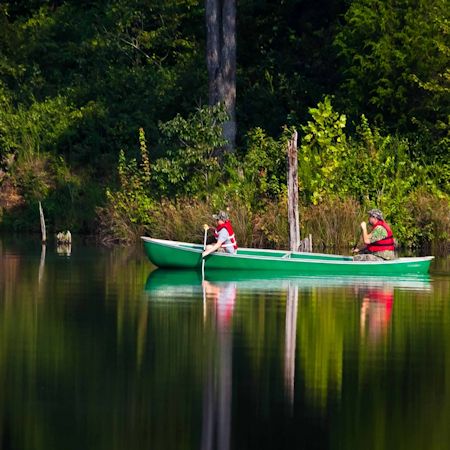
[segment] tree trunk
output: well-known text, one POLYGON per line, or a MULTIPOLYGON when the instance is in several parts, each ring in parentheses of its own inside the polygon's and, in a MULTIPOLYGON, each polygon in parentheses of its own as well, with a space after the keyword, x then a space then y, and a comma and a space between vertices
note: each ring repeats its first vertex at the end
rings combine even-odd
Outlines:
POLYGON ((227 151, 233 151, 235 147, 236 133, 236 116, 235 112, 236 100, 236 0, 205 0, 207 36, 207 44, 206 55, 209 84, 209 105, 215 105, 218 103, 223 103, 230 118, 223 126, 224 137, 228 143, 224 150, 227 151))
POLYGON ((221 20, 220 15, 219 0, 206 0, 205 11, 206 9, 206 26, 207 30, 206 45, 206 59, 209 84, 209 104, 214 105, 219 102, 219 96, 218 91, 220 72, 220 24, 221 20))

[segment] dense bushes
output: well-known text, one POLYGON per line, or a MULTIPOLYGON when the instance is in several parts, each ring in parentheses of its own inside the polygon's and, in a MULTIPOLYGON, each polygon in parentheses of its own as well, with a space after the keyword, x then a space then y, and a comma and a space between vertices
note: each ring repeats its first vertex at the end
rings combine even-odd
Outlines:
MULTIPOLYGON (((221 124, 226 118, 220 108, 201 108, 187 119, 179 118, 161 126, 162 133, 170 132, 171 144, 170 157, 150 162, 142 130, 140 135, 141 165, 134 160, 127 162, 121 152, 118 168, 120 187, 115 192, 107 191, 107 204, 100 212, 103 235, 114 240, 129 240, 143 232, 163 238, 201 241, 202 223, 210 221, 213 210, 229 208, 240 244, 248 246, 286 247, 288 242, 285 151, 287 131, 276 141, 258 128, 248 133, 246 152, 241 155, 228 155, 222 163, 214 155, 221 124), (162 185, 171 190, 169 197, 166 190, 157 188, 162 185)), ((299 127, 302 131, 299 148, 299 171, 302 235, 312 234, 316 246, 351 246, 359 236, 358 224, 366 215, 366 211, 375 206, 381 208, 394 229, 401 245, 412 247, 437 239, 448 241, 450 236, 449 172, 442 169, 438 181, 433 178, 430 167, 411 159, 409 142, 405 139, 383 134, 372 128, 364 115, 353 136, 346 135, 346 117, 333 110, 330 100, 326 100, 310 110, 311 118, 306 125, 299 127)))
MULTIPOLYGON (((303 233, 312 232, 316 244, 344 244, 354 239, 352 227, 372 205, 383 209, 404 245, 418 245, 434 239, 448 239, 450 119, 448 56, 449 12, 446 0, 385 2, 364 0, 313 2, 297 0, 270 2, 247 0, 238 9, 237 122, 239 127, 237 152, 221 157, 223 109, 192 108, 207 102, 207 73, 205 65, 204 3, 198 0, 122 0, 78 2, 72 0, 28 2, 4 0, 0 9, 0 227, 32 231, 38 228, 37 202, 42 200, 50 230, 67 228, 81 232, 100 232, 104 240, 128 241, 143 232, 164 236, 182 235, 182 220, 175 217, 190 205, 207 219, 213 210, 230 206, 241 242, 246 245, 287 246, 285 144, 293 126, 299 131, 300 196, 303 233), (142 126, 149 141, 148 157, 142 130, 140 147, 135 145, 136 131, 142 126)), ((197 218, 192 218, 192 227, 198 227, 197 218)))

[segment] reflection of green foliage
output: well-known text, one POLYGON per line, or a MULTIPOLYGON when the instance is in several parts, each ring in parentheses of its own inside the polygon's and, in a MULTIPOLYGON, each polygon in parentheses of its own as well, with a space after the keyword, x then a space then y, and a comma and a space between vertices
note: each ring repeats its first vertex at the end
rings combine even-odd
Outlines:
POLYGON ((298 347, 297 354, 301 362, 302 374, 308 395, 313 405, 319 409, 324 409, 329 401, 328 397, 332 391, 335 395, 341 390, 343 373, 343 362, 345 337, 352 327, 356 325, 355 317, 342 316, 341 304, 340 299, 314 291, 299 299, 298 324, 298 347))
MULTIPOLYGON (((0 416, 8 427, 0 430, 1 437, 10 439, 12 448, 67 449, 91 448, 94 440, 96 449, 198 448, 204 391, 208 374, 215 382, 220 370, 221 332, 229 338, 233 369, 231 378, 233 415, 245 408, 256 424, 265 423, 283 408, 285 337, 287 288, 267 285, 269 289, 241 290, 237 284, 237 297, 228 329, 221 331, 211 298, 207 298, 206 318, 199 280, 182 292, 161 298, 143 290, 150 267, 140 249, 114 249, 107 252, 78 244, 71 259, 57 259, 51 248, 47 248, 47 258, 39 279, 39 258, 30 254, 30 243, 22 240, 12 247, 0 240, 0 275, 0 315, 0 416)), ((430 285, 432 291, 393 288, 394 303, 391 320, 377 341, 370 341, 370 335, 361 330, 361 301, 368 294, 357 286, 327 288, 320 285, 305 288, 299 282, 295 378, 295 413, 327 422, 326 436, 333 448, 386 448, 384 437, 396 448, 439 450, 449 437, 447 423, 450 402, 447 375, 450 368, 450 307, 447 300, 450 287, 449 277, 436 277, 430 285)), ((283 422, 284 429, 297 430, 298 422, 283 422)), ((448 271, 449 260, 440 259, 439 271, 448 271)), ((233 425, 232 432, 240 429, 233 425)))
POLYGON ((19 258, 8 258, 0 245, 0 269, 10 277, 0 279, 0 320, 6 324, 0 330, 2 345, 0 351, 0 380, 3 393, 0 400, 0 417, 7 418, 8 430, 1 429, 2 438, 7 433, 14 447, 39 449, 60 448, 73 449, 90 447, 95 436, 95 447, 100 449, 158 447, 163 443, 173 448, 180 448, 180 442, 190 448, 195 426, 191 412, 197 389, 190 390, 201 380, 201 366, 191 365, 193 359, 186 350, 185 342, 190 342, 189 348, 203 351, 203 343, 193 323, 203 321, 200 307, 194 321, 187 321, 182 310, 168 318, 163 309, 149 311, 149 303, 141 297, 149 265, 140 254, 115 251, 107 256, 97 252, 97 258, 84 260, 82 264, 72 264, 67 260, 54 261, 52 253, 48 253, 40 284, 37 265, 23 264, 19 258), (178 433, 169 435, 166 430, 179 429, 178 433), (179 383, 179 374, 184 373, 184 383, 179 383), (62 280, 70 280, 71 290, 62 280))
MULTIPOLYGON (((335 442, 345 442, 349 448, 365 448, 372 450, 383 448, 417 449, 426 448, 439 450, 450 437, 446 424, 450 410, 450 398, 448 392, 448 370, 450 363, 449 342, 449 334, 444 324, 450 319, 447 303, 449 283, 445 281, 433 290, 433 302, 421 292, 395 292, 395 296, 392 323, 383 341, 378 343, 378 349, 373 346, 362 346, 359 350, 359 381, 353 378, 343 385, 342 408, 333 428, 335 442), (442 316, 438 326, 431 324, 438 315, 442 316)), ((342 448, 336 444, 333 448, 342 448)))

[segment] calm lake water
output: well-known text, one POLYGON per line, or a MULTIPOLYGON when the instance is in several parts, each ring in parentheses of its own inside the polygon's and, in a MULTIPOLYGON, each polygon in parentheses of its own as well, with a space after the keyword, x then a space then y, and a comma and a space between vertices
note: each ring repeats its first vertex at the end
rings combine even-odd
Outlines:
POLYGON ((430 276, 408 279, 296 278, 248 279, 235 274, 207 274, 203 283, 199 273, 155 270, 144 256, 142 248, 106 249, 84 244, 75 239, 70 255, 58 254, 55 247, 48 244, 44 255, 38 240, 0 240, 0 448, 25 450, 136 449, 170 450, 175 449, 223 450, 268 449, 384 449, 433 450, 450 449, 450 257, 440 257, 433 263, 430 276))

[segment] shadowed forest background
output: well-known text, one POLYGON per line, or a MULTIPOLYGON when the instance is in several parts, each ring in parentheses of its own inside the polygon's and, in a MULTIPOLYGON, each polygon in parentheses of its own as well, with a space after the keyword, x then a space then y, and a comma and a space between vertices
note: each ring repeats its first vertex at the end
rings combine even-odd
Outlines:
POLYGON ((69 229, 73 232, 98 235, 104 242, 129 242, 145 232, 156 237, 200 241, 203 224, 216 208, 228 208, 241 246, 287 247, 286 170, 286 141, 295 127, 299 133, 299 179, 302 234, 312 233, 317 246, 338 246, 354 244, 356 226, 370 206, 382 209, 403 246, 416 247, 434 242, 450 242, 450 85, 449 6, 447 0, 331 0, 239 1, 237 5, 237 52, 236 149, 227 152, 221 129, 229 117, 221 104, 209 106, 204 3, 196 0, 130 0, 64 1, 10 0, 0 4, 0 227, 6 230, 37 231, 39 227, 37 203, 41 200, 50 230, 69 229))

